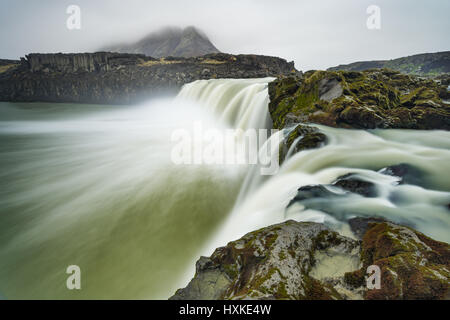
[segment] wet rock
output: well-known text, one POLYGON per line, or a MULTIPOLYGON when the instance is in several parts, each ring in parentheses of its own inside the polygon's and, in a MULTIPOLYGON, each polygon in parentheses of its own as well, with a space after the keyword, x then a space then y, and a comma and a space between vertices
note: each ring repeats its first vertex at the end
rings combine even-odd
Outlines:
POLYGON ((378 172, 380 173, 401 178, 399 182, 401 184, 409 184, 413 185, 424 186, 423 175, 425 174, 420 170, 411 165, 405 163, 401 163, 401 164, 390 166, 382 169, 378 172))
MULTIPOLYGON (((332 185, 310 185, 304 186, 298 189, 297 194, 290 202, 288 206, 289 207, 295 203, 315 199, 328 199, 332 198, 345 197, 348 192, 354 193, 366 197, 377 197, 376 185, 371 182, 365 181, 351 173, 338 178, 332 185)), ((315 203, 314 208, 327 211, 326 208, 315 203)))
POLYGON ((350 192, 354 193, 359 194, 365 197, 376 197, 377 193, 375 184, 371 182, 365 181, 350 173, 341 177, 339 177, 335 183, 332 184, 337 187, 338 187, 350 192))
POLYGON ((294 154, 301 151, 320 147, 326 144, 327 140, 326 135, 320 132, 317 128, 300 124, 296 124, 294 128, 290 130, 281 148, 280 153, 280 164, 284 161, 291 147, 293 147, 292 153, 294 154))
POLYGON ((294 204, 298 202, 319 198, 329 198, 342 197, 346 195, 343 193, 338 193, 330 190, 330 186, 320 185, 307 185, 309 186, 304 186, 298 189, 297 194, 289 203, 288 208, 294 204))

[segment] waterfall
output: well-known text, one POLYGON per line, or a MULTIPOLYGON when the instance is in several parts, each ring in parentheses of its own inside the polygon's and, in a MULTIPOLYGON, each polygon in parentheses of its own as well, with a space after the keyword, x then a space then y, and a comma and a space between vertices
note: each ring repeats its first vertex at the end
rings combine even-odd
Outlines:
POLYGON ((176 99, 183 100, 189 100, 201 104, 209 113, 219 115, 221 121, 236 129, 262 129, 272 127, 268 107, 269 99, 267 89, 268 83, 275 78, 265 78, 261 79, 230 79, 208 80, 199 80, 184 86, 176 99))
MULTIPOLYGON (((6 298, 125 299, 166 299, 193 276, 195 263, 200 255, 209 255, 215 248, 256 229, 288 219, 323 222, 349 235, 347 221, 349 217, 380 215, 391 220, 408 224, 434 238, 448 242, 450 185, 446 177, 450 169, 450 133, 441 131, 385 130, 347 130, 316 126, 329 138, 326 147, 291 153, 275 175, 263 176, 258 165, 177 165, 170 159, 174 144, 171 138, 175 130, 193 131, 193 124, 200 121, 208 128, 225 129, 271 129, 271 123, 268 111, 268 84, 272 78, 261 79, 201 80, 184 86, 175 99, 155 99, 141 105, 120 107, 49 104, 20 104, 0 103, 0 167, 0 295, 6 298), (377 197, 370 198, 349 194, 343 198, 322 199, 319 203, 298 203, 285 209, 300 187, 315 184, 330 184, 346 173, 354 173, 360 178, 374 183, 378 191, 377 197), (398 179, 378 172, 380 168, 406 162, 423 171, 424 185, 398 184, 398 179), (76 292, 65 289, 66 269, 70 265, 79 265, 82 271, 82 290, 76 292)), ((284 136, 286 132, 278 131, 263 142, 259 152, 265 153, 284 136)))
MULTIPOLYGON (((288 152, 287 159, 277 175, 267 178, 260 175, 255 167, 249 167, 234 207, 220 231, 205 247, 205 254, 210 254, 213 249, 241 236, 252 230, 291 219, 302 221, 312 221, 325 223, 347 235, 352 236, 346 223, 349 218, 360 216, 376 216, 411 226, 436 239, 449 242, 448 228, 450 224, 448 208, 450 201, 450 185, 443 172, 450 170, 450 133, 443 131, 391 130, 372 130, 368 131, 337 129, 316 125, 319 130, 328 136, 329 143, 324 147, 293 154, 293 146, 288 152), (318 184, 327 185, 333 183, 336 179, 350 173, 355 174, 359 179, 373 183, 379 192, 377 197, 369 198, 349 193, 346 197, 334 199, 320 199, 306 206, 300 203, 287 209, 288 204, 300 187, 318 184), (420 186, 404 184, 399 185, 398 178, 376 172, 381 168, 406 162, 421 171, 424 184, 420 186)), ((266 113, 268 102, 267 91, 256 90, 255 86, 261 86, 265 81, 245 88, 245 80, 211 80, 192 83, 183 89, 179 96, 197 99, 211 112, 217 112, 235 127, 261 127, 265 122, 268 129, 270 122, 259 117, 259 122, 245 122, 250 118, 254 119, 266 113), (230 115, 247 114, 246 117, 226 117, 230 115), (264 101, 261 105, 255 101, 264 101)), ((280 131, 279 135, 284 136, 289 132, 280 131)), ((298 143, 302 137, 293 142, 298 143)))

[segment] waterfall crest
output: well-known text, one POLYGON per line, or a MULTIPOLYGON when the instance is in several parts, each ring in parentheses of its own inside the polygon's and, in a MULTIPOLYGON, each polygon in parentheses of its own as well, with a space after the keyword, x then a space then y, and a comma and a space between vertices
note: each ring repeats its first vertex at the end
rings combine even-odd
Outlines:
POLYGON ((267 90, 268 84, 274 78, 264 78, 262 79, 230 79, 208 80, 201 80, 185 85, 178 95, 177 99, 182 100, 189 100, 197 102, 210 113, 218 115, 221 120, 235 129, 271 129, 271 120, 268 111, 268 107, 269 99, 267 90))

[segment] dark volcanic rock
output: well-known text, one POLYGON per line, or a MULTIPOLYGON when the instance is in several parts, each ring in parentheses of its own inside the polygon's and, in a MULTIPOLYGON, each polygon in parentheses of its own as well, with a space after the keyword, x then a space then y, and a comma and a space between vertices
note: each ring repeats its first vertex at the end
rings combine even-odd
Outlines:
POLYGON ((313 199, 318 198, 325 198, 340 197, 344 196, 344 194, 336 193, 330 190, 330 189, 323 185, 307 185, 309 186, 304 186, 298 189, 297 194, 290 202, 288 206, 289 207, 295 203, 313 199))
POLYGON ((332 184, 347 191, 354 193, 359 194, 365 197, 376 197, 377 193, 375 185, 371 182, 365 181, 357 177, 353 174, 348 174, 338 178, 336 182, 332 184))
POLYGON ((169 57, 161 59, 156 59, 137 54, 125 54, 101 52, 81 54, 30 54, 18 64, 10 64, 6 66, 0 66, 0 101, 37 102, 62 102, 112 104, 127 104, 142 101, 155 94, 168 92, 174 92, 180 89, 182 85, 201 79, 226 78, 257 78, 290 74, 295 71, 294 64, 280 58, 254 55, 231 55, 219 53, 192 58, 177 58, 169 57))
POLYGON ((368 228, 370 223, 375 223, 386 222, 386 220, 382 218, 375 218, 377 217, 367 218, 357 217, 355 218, 349 219, 348 222, 352 232, 360 239, 362 239, 368 228))
MULTIPOLYGON (((376 185, 371 182, 365 181, 351 173, 338 178, 332 185, 310 185, 304 186, 298 189, 297 194, 290 202, 288 206, 289 207, 295 203, 316 199, 325 199, 345 197, 348 192, 354 193, 366 197, 377 197, 376 185), (342 190, 342 192, 338 191, 342 190)), ((326 211, 326 209, 321 207, 321 209, 326 211)))
POLYGON ((297 122, 308 123, 316 123, 334 127, 364 129, 387 128, 422 129, 450 129, 450 105, 442 101, 448 92, 446 86, 436 81, 406 75, 385 69, 381 70, 370 70, 362 72, 348 71, 308 71, 301 77, 282 77, 269 84, 269 93, 270 99, 269 110, 275 128, 281 129, 287 127, 295 118, 297 122))
POLYGON ((395 165, 384 168, 379 171, 381 173, 387 175, 394 176, 402 178, 399 183, 402 184, 409 184, 414 185, 423 186, 423 177, 424 173, 420 170, 408 164, 403 163, 401 164, 395 165))
POLYGON ((286 138, 283 142, 282 147, 280 150, 280 164, 284 161, 287 154, 293 145, 292 153, 296 153, 305 150, 317 148, 322 146, 326 144, 327 140, 326 135, 320 132, 317 128, 300 124, 296 124, 294 128, 290 130, 286 138))

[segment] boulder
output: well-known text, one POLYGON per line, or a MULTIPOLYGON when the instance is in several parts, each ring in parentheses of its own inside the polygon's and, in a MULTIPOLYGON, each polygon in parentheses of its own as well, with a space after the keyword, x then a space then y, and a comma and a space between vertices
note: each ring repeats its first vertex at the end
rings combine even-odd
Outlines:
POLYGON ((186 288, 179 289, 171 299, 189 300, 204 299, 330 299, 449 299, 450 261, 450 248, 448 244, 436 241, 410 228, 376 218, 356 218, 350 224, 353 230, 361 236, 361 241, 344 237, 322 224, 307 222, 288 221, 252 232, 218 249, 208 258, 202 257, 197 263, 196 274, 186 288), (378 266, 381 273, 379 289, 367 287, 368 266, 378 266))
POLYGON ((374 183, 363 180, 351 173, 338 178, 332 185, 350 192, 358 194, 365 197, 377 197, 377 192, 376 187, 374 183))
POLYGON ((296 153, 301 151, 310 149, 319 148, 327 143, 327 139, 326 135, 319 131, 317 128, 300 124, 297 124, 291 129, 286 132, 288 132, 280 148, 280 164, 284 161, 291 147, 293 148, 291 152, 296 153))
POLYGON ((409 164, 401 163, 401 164, 389 166, 378 171, 380 173, 401 178, 399 182, 401 184, 409 184, 413 185, 424 186, 423 182, 423 178, 424 174, 421 170, 409 164))
POLYGON ((345 272, 359 269, 359 242, 342 236, 330 230, 322 224, 288 221, 286 222, 249 233, 240 239, 229 243, 224 247, 217 249, 210 258, 201 258, 197 264, 197 270, 195 276, 186 288, 178 290, 171 299, 289 299, 339 299, 348 298, 350 294, 347 290, 337 285, 333 286, 322 279, 327 278, 336 280, 343 279, 345 272), (323 266, 333 265, 335 261, 334 268, 322 270, 323 266))

